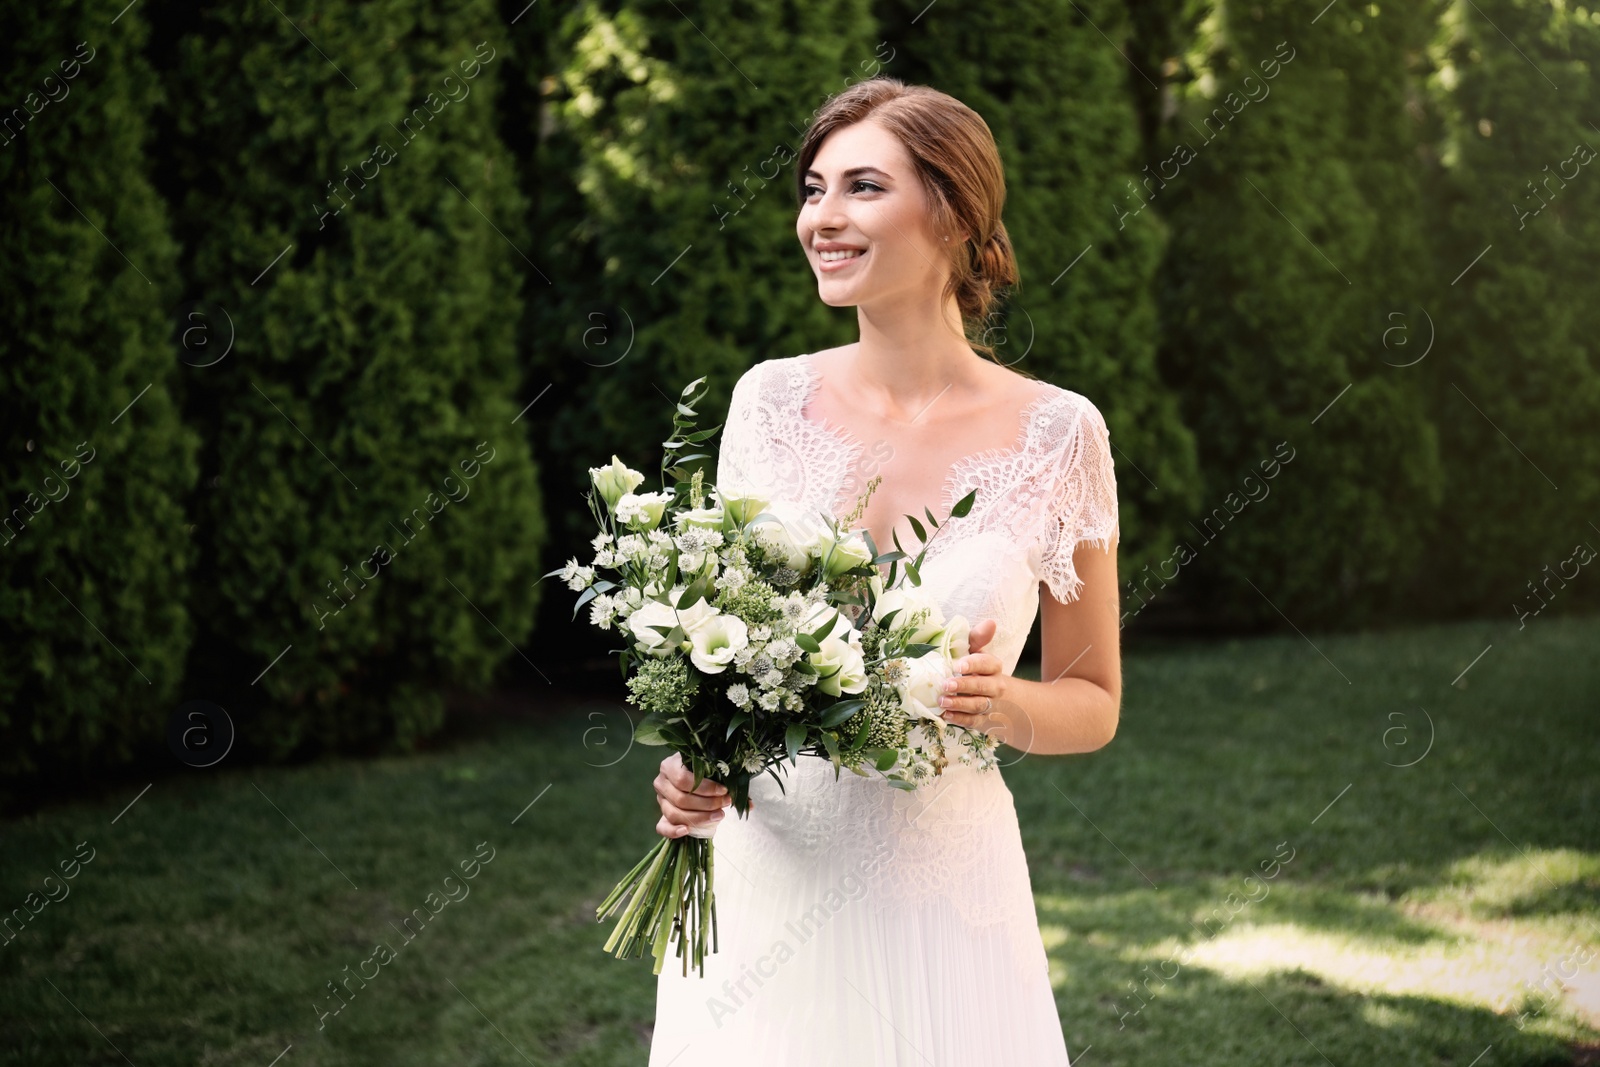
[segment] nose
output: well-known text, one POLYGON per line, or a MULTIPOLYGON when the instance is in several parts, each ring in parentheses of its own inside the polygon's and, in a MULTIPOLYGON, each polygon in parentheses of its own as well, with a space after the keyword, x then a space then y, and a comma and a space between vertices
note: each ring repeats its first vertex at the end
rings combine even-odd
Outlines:
POLYGON ((831 188, 822 194, 814 204, 808 204, 806 209, 809 214, 808 222, 811 228, 818 233, 836 231, 844 227, 845 221, 842 209, 843 199, 842 194, 831 188))

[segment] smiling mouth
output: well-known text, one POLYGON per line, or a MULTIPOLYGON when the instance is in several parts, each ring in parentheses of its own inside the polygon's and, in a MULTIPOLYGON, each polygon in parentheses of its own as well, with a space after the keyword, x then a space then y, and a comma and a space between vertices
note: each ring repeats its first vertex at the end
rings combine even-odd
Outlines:
POLYGON ((838 251, 819 252, 819 265, 824 269, 837 268, 854 261, 862 258, 867 254, 866 250, 850 252, 838 251))

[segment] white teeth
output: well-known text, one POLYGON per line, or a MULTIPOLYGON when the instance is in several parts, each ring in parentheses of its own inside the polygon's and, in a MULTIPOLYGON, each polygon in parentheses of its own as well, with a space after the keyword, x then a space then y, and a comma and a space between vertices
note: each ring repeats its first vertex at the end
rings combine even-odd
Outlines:
POLYGON ((842 251, 824 251, 819 253, 819 257, 822 262, 834 262, 856 257, 865 253, 859 250, 844 250, 842 251))

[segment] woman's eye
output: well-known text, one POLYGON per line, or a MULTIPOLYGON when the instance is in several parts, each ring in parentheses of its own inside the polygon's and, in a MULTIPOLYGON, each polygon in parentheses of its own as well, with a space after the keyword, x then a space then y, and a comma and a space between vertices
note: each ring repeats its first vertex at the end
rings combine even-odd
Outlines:
POLYGON ((876 191, 882 191, 881 187, 875 183, 867 180, 862 179, 853 183, 853 188, 859 189, 863 187, 876 191))

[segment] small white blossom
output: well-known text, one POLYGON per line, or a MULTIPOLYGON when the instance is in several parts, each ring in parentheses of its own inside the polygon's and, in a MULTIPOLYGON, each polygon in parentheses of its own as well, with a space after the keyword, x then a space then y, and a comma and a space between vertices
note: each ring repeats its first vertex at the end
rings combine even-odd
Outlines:
POLYGON ((743 708, 749 706, 750 700, 748 687, 742 683, 737 683, 729 687, 726 694, 729 700, 738 707, 743 708))
POLYGON ((588 587, 594 581, 594 567, 580 565, 574 557, 566 563, 561 573, 562 580, 574 591, 580 591, 588 587))

